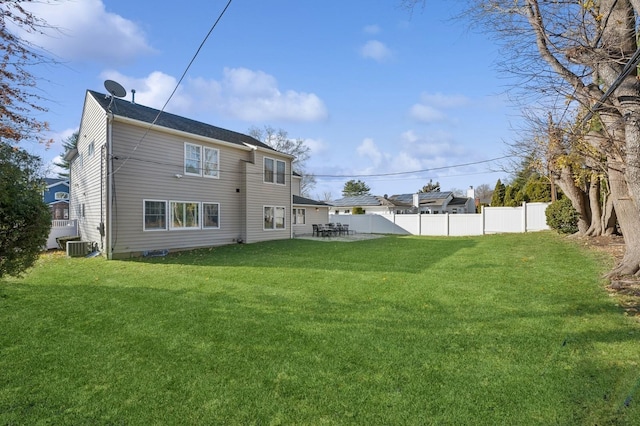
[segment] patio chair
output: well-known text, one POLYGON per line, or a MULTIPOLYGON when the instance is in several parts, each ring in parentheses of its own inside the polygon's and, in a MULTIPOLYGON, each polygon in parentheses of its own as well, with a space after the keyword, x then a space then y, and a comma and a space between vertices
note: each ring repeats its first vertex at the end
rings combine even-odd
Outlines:
POLYGON ((312 236, 320 236, 320 229, 318 224, 312 224, 312 230, 313 228, 312 236))
POLYGON ((329 227, 325 225, 318 225, 318 230, 320 234, 324 237, 330 237, 332 234, 332 228, 329 227))

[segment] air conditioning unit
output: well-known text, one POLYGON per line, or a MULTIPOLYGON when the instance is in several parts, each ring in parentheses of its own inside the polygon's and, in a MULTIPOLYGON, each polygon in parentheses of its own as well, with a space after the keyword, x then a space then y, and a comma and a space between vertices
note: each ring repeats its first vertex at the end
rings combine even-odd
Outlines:
POLYGON ((66 249, 67 256, 72 257, 81 257, 85 256, 90 253, 91 244, 90 242, 82 241, 68 241, 66 249))

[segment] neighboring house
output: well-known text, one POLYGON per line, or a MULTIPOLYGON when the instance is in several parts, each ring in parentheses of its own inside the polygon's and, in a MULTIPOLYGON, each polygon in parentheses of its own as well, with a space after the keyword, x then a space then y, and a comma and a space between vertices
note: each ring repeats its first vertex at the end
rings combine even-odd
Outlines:
POLYGON ((45 182, 46 186, 43 192, 43 200, 50 208, 52 220, 69 220, 69 182, 67 179, 45 178, 45 182))
MULTIPOLYGON (((131 102, 92 91, 86 91, 77 147, 64 157, 70 161, 71 217, 78 219, 79 233, 83 241, 95 242, 102 253, 109 258, 121 258, 162 250, 180 250, 244 242, 249 243, 293 237, 293 197, 299 189, 299 177, 292 178, 292 155, 279 152, 250 136, 164 112, 131 102)), ((309 222, 307 201, 295 205, 295 209, 305 209, 305 224, 309 222)), ((303 215, 296 210, 296 222, 303 215)))
POLYGON ((356 196, 349 196, 329 202, 332 206, 332 213, 337 215, 344 214, 352 214, 354 208, 361 208, 364 214, 390 214, 395 212, 398 206, 389 200, 379 196, 367 195, 358 195, 356 196))
POLYGON ((450 191, 434 191, 423 193, 394 195, 388 198, 396 203, 412 205, 413 209, 412 213, 434 214, 452 213, 450 214, 476 213, 474 197, 455 197, 454 193, 450 191))
POLYGON ((330 202, 333 206, 332 211, 333 214, 351 214, 353 209, 357 207, 361 208, 365 214, 414 214, 419 212, 423 214, 436 214, 449 213, 453 214, 472 213, 476 212, 475 205, 475 201, 473 197, 455 197, 453 192, 447 191, 442 192, 436 191, 425 193, 401 194, 384 197, 368 195, 346 197, 330 202))

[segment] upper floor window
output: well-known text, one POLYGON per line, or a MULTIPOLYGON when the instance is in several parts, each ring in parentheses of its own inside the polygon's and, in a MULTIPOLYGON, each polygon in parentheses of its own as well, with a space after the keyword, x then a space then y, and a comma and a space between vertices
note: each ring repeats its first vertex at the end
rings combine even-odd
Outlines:
POLYGON ((184 170, 185 174, 190 175, 202 176, 215 178, 219 178, 219 159, 220 155, 218 149, 187 143, 185 143, 184 158, 184 170))
POLYGON ((69 198, 69 193, 67 192, 55 192, 54 195, 55 200, 68 200, 69 198))
POLYGON ((88 152, 88 157, 90 157, 94 154, 95 150, 95 141, 93 141, 89 144, 87 154, 88 152))
POLYGON ((203 147, 204 152, 203 171, 203 176, 217 178, 219 177, 219 150, 217 149, 207 147, 203 147))
POLYGON ((184 148, 184 170, 185 174, 196 175, 201 175, 201 146, 188 143, 185 143, 184 148))
POLYGON ((264 182, 269 183, 274 183, 283 185, 285 184, 286 162, 266 157, 264 159, 264 182))

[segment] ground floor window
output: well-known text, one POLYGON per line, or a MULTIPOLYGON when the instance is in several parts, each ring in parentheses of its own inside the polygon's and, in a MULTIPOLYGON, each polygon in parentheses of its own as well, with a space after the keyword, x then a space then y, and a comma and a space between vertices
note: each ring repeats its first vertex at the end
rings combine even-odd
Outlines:
POLYGON ((144 200, 143 201, 143 231, 174 230, 211 229, 220 229, 220 204, 212 202, 188 201, 144 200))
POLYGON ((171 229, 196 229, 200 228, 200 203, 194 202, 170 201, 171 211, 171 218, 170 225, 171 229))
POLYGON ((148 200, 144 200, 144 221, 143 230, 166 230, 166 201, 148 200))
POLYGON ((203 217, 203 228, 219 228, 219 203, 202 203, 203 217))
POLYGON ((293 209, 293 216, 292 220, 294 225, 302 225, 306 224, 306 209, 302 209, 298 208, 297 209, 293 209))
POLYGON ((285 207, 268 206, 264 206, 264 230, 273 229, 285 229, 285 207))

